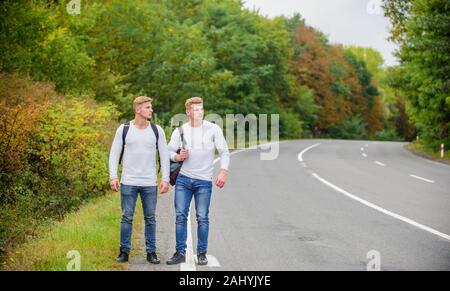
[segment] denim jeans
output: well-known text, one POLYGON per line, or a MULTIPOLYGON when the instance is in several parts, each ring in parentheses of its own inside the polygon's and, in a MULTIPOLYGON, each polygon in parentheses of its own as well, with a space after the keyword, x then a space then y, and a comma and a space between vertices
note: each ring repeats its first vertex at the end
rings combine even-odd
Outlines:
POLYGON ((121 203, 122 215, 120 231, 120 248, 129 253, 131 249, 131 245, 132 225, 138 193, 140 194, 142 203, 145 223, 145 234, 146 252, 156 252, 156 224, 155 213, 157 201, 157 186, 133 186, 121 184, 121 203))
POLYGON ((187 244, 186 246, 187 234, 187 222, 191 200, 194 196, 195 203, 197 226, 197 253, 207 252, 209 227, 209 209, 211 197, 212 186, 212 182, 204 180, 194 179, 179 174, 177 178, 175 189, 176 230, 176 250, 181 254, 185 255, 187 244))

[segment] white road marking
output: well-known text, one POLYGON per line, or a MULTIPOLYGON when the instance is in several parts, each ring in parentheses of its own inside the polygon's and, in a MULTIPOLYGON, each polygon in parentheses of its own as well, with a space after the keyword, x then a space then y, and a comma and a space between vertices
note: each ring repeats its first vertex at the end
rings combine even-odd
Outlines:
POLYGON ((365 148, 361 147, 361 151, 364 151, 364 149, 365 148))
POLYGON ((370 145, 366 144, 365 143, 365 147, 368 147, 370 145))
POLYGON ((421 180, 431 183, 436 183, 432 180, 430 180, 425 178, 410 174, 411 177, 421 180))
POLYGON ((363 153, 362 152, 362 156, 366 158, 367 158, 367 154, 363 153))
POLYGON ((298 161, 303 162, 303 154, 309 150, 321 144, 319 143, 317 144, 315 144, 308 147, 301 151, 298 155, 298 161))
MULTIPOLYGON (((360 203, 378 211, 394 218, 402 221, 423 230, 438 236, 447 240, 450 240, 450 235, 441 232, 425 225, 419 223, 411 219, 407 218, 383 208, 370 202, 360 198, 348 192, 317 175, 316 173, 310 172, 312 176, 324 184, 328 186, 338 192, 360 203)), ((418 178, 423 180, 434 183, 433 181, 419 177, 414 175, 409 175, 412 177, 418 178)), ((318 146, 319 144, 310 147, 302 151, 299 155, 299 161, 302 154, 314 146, 318 146)), ((300 160, 303 162, 303 159, 300 160)))
POLYGON ((189 211, 189 213, 187 223, 187 228, 188 226, 187 233, 187 241, 186 258, 186 262, 180 264, 180 271, 196 271, 193 248, 192 238, 191 223, 191 211, 189 211))
MULTIPOLYGON (((212 255, 207 254, 208 255, 206 255, 208 262, 206 266, 209 267, 221 267, 219 262, 217 258, 212 255)), ((195 258, 195 262, 197 265, 198 261, 197 257, 195 257, 195 258)))
POLYGON ((375 161, 375 163, 379 165, 384 167, 386 165, 378 161, 375 161))
MULTIPOLYGON (((196 271, 196 263, 197 257, 194 255, 192 239, 191 215, 191 211, 189 211, 187 226, 188 227, 187 232, 187 239, 186 262, 180 264, 180 271, 196 271)), ((207 254, 208 262, 207 266, 214 267, 220 267, 220 263, 216 257, 207 254)), ((242 149, 231 152, 230 156, 244 151, 257 149, 258 146, 252 146, 252 147, 242 149)), ((278 141, 279 142, 273 142, 260 145, 258 147, 264 146, 268 146, 275 143, 282 143, 278 141)), ((214 159, 213 164, 216 164, 220 160, 220 156, 219 158, 214 159)))
POLYGON ((447 240, 450 240, 450 235, 443 233, 432 228, 400 215, 385 209, 372 203, 358 197, 348 192, 329 182, 321 177, 315 173, 313 173, 312 176, 324 184, 328 186, 338 192, 360 203, 376 210, 387 215, 416 227, 423 230, 438 236, 447 240))

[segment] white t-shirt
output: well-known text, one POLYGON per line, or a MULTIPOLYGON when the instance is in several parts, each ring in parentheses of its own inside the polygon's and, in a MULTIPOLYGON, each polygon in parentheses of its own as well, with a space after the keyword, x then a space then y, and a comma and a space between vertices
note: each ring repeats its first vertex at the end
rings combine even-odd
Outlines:
MULTIPOLYGON (((123 168, 120 182, 126 185, 135 186, 157 186, 156 140, 156 137, 149 123, 145 129, 138 129, 131 120, 129 129, 126 138, 124 151, 122 161, 123 168)), ((116 132, 110 153, 109 160, 110 179, 117 178, 118 165, 122 148, 122 136, 124 125, 120 125, 116 132)), ((169 182, 170 163, 166 140, 164 132, 160 126, 156 125, 159 135, 158 146, 161 164, 162 180, 169 182)))
MULTIPOLYGON (((180 174, 195 179, 206 180, 211 181, 213 177, 213 165, 215 150, 218 150, 220 157, 220 165, 222 169, 228 169, 230 158, 228 146, 223 134, 222 129, 217 125, 208 121, 204 120, 201 126, 193 127, 188 123, 185 124, 181 127, 184 135, 185 148, 189 151, 189 156, 183 163, 180 174)), ((178 129, 175 129, 172 134, 168 147, 171 160, 175 161, 176 152, 181 146, 181 137, 178 129)))

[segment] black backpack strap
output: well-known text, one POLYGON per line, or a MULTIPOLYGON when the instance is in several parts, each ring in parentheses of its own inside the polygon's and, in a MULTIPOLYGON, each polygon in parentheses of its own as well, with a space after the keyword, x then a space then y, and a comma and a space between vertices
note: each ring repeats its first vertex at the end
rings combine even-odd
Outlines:
MULTIPOLYGON (((122 135, 122 147, 119 163, 120 164, 122 160, 124 152, 125 144, 126 137, 130 126, 130 122, 128 122, 124 124, 122 135)), ((155 124, 150 123, 152 129, 155 135, 156 139, 156 153, 158 154, 159 152, 158 146, 159 136, 159 132, 155 124)), ((160 171, 161 165, 160 159, 159 155, 158 155, 159 169, 160 171)))
POLYGON ((122 161, 123 155, 124 154, 125 142, 128 131, 130 126, 130 122, 128 122, 124 124, 122 135, 122 148, 120 157, 119 161, 119 165, 122 161))
POLYGON ((179 135, 180 133, 181 141, 182 143, 181 148, 185 149, 185 146, 184 133, 181 125, 179 128, 178 126, 179 135))
POLYGON ((161 162, 160 158, 158 145, 159 137, 159 133, 158 129, 156 125, 152 123, 150 123, 152 129, 155 135, 156 139, 156 154, 158 154, 159 171, 158 169, 159 172, 161 168, 161 162))

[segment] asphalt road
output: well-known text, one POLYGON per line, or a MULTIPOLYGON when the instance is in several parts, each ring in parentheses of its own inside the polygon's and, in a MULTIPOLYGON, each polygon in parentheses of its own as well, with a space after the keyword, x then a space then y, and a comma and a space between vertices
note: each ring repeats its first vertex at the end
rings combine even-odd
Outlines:
MULTIPOLYGON (((301 140, 280 143, 279 157, 271 161, 260 160, 260 150, 247 150, 232 154, 228 183, 224 189, 214 187, 210 216, 210 233, 209 244, 210 266, 196 266, 192 256, 187 264, 180 266, 166 266, 165 261, 175 251, 173 194, 162 196, 158 202, 158 248, 163 264, 156 266, 146 264, 141 254, 134 258, 129 269, 153 270, 366 270, 368 263, 372 268, 384 270, 450 270, 450 166, 427 160, 413 155, 403 148, 405 143, 361 141, 317 140, 301 140)), ((191 232, 193 240, 191 251, 195 253, 196 237, 195 213, 191 207, 191 232)))

